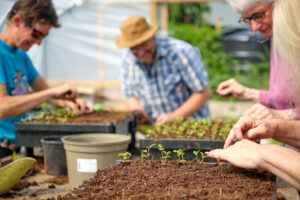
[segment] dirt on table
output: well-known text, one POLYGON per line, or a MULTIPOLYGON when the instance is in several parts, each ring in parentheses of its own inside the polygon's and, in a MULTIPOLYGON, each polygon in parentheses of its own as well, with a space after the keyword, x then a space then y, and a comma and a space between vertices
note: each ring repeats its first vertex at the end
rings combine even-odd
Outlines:
MULTIPOLYGON (((119 122, 124 119, 128 117, 133 117, 133 114, 130 112, 119 112, 113 111, 99 110, 101 111, 97 111, 90 113, 73 117, 69 117, 55 116, 53 114, 53 118, 51 115, 46 114, 39 118, 27 121, 27 122, 40 123, 58 123, 79 124, 93 124, 119 122)), ((65 112, 61 114, 64 116, 65 112)))
POLYGON ((276 196, 275 178, 268 172, 260 173, 256 171, 237 168, 230 165, 225 165, 201 164, 197 162, 190 161, 182 163, 175 161, 169 161, 164 163, 156 160, 148 160, 143 162, 139 161, 134 161, 130 163, 126 163, 119 166, 115 166, 105 170, 98 171, 95 177, 85 182, 79 187, 64 196, 58 196, 58 200, 75 200, 80 199, 84 200, 93 199, 162 199, 179 199, 213 199, 211 200, 238 199, 242 200, 251 199, 261 200, 270 199, 276 196))

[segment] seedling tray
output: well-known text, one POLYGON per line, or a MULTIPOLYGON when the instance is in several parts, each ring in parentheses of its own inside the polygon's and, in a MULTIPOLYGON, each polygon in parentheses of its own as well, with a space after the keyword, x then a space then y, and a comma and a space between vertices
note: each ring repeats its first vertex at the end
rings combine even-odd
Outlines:
POLYGON ((135 133, 136 129, 135 116, 133 119, 128 117, 117 123, 90 124, 74 124, 60 123, 52 124, 32 122, 19 122, 15 124, 16 140, 16 145, 20 147, 20 146, 29 147, 41 147, 40 139, 43 137, 53 135, 66 135, 88 133, 113 133, 122 134, 126 135, 131 134, 131 147, 135 147, 135 133))
MULTIPOLYGON (((169 159, 173 160, 177 160, 178 158, 177 154, 173 152, 173 150, 184 149, 186 149, 184 157, 185 160, 192 160, 196 157, 194 156, 193 151, 199 150, 204 153, 204 152, 212 150, 212 149, 223 148, 224 144, 224 140, 218 140, 196 139, 155 139, 148 138, 144 139, 140 139, 140 145, 141 149, 146 149, 152 144, 162 144, 165 149, 165 151, 172 151, 171 156, 169 159)), ((152 147, 150 152, 154 159, 160 159, 161 157, 161 153, 158 149, 158 145, 156 145, 152 147)), ((207 162, 216 162, 216 160, 211 158, 205 158, 204 161, 207 162)))

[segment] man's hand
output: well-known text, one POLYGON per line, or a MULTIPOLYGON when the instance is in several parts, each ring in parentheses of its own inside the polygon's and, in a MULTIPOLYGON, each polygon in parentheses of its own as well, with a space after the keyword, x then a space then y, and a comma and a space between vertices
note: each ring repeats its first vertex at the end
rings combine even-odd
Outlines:
POLYGON ((261 151, 262 146, 256 143, 249 140, 244 139, 244 140, 237 142, 233 145, 225 149, 218 149, 212 150, 206 153, 206 156, 217 159, 219 161, 225 160, 238 167, 249 169, 260 169, 259 164, 260 164, 261 156, 261 151))
POLYGON ((276 110, 268 108, 261 104, 255 104, 248 110, 242 115, 247 116, 248 116, 259 119, 265 119, 276 118, 281 119, 290 120, 294 119, 292 110, 276 110))
POLYGON ((277 126, 280 120, 276 119, 272 119, 266 120, 264 121, 247 116, 244 116, 234 125, 229 134, 225 142, 224 148, 228 148, 231 144, 233 141, 238 140, 249 139, 255 141, 259 139, 267 138, 271 138, 275 135, 278 130, 277 126))
POLYGON ((175 115, 174 117, 173 113, 167 113, 162 115, 157 118, 156 123, 161 124, 165 123, 165 122, 174 120, 175 119, 175 115))

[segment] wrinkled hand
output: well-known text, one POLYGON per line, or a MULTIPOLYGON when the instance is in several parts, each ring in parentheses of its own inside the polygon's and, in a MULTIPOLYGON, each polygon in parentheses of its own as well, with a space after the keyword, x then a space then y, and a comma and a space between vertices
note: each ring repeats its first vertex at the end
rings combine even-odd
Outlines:
POLYGON ((230 79, 220 83, 217 88, 216 93, 224 97, 227 97, 232 96, 238 99, 243 100, 245 99, 244 95, 245 91, 245 86, 244 86, 238 82, 234 79, 230 79))
POLYGON ((93 109, 93 105, 89 104, 90 103, 85 102, 85 100, 81 98, 77 98, 75 101, 79 108, 78 116, 79 115, 93 112, 94 111, 93 109))
POLYGON ((165 122, 174 120, 175 118, 175 116, 171 113, 168 113, 164 114, 160 116, 156 119, 156 123, 161 124, 165 123, 165 122))
POLYGON ((247 116, 244 116, 234 125, 229 134, 225 142, 224 148, 226 148, 230 146, 233 141, 238 140, 248 139, 254 141, 265 138, 270 138, 274 137, 274 136, 277 131, 277 126, 280 120, 278 119, 272 119, 264 120, 264 121, 247 116))
POLYGON ((71 101, 75 101, 75 100, 77 97, 77 92, 76 88, 67 84, 65 84, 63 85, 58 87, 52 88, 51 88, 53 95, 54 98, 70 100, 71 101))
POLYGON ((206 152, 206 156, 217 159, 218 161, 222 161, 225 160, 238 167, 249 169, 260 169, 259 165, 261 158, 262 145, 256 143, 249 140, 244 139, 225 149, 217 149, 206 152))
POLYGON ((76 99, 74 100, 76 101, 71 101, 65 100, 64 102, 64 106, 66 106, 70 108, 71 110, 75 111, 77 115, 80 115, 93 112, 93 105, 89 104, 84 101, 84 99, 78 98, 76 99))
POLYGON ((248 110, 242 115, 247 116, 248 116, 259 119, 267 119, 274 118, 290 120, 293 119, 293 115, 292 110, 277 110, 265 107, 264 105, 258 103, 256 104, 255 104, 248 110))

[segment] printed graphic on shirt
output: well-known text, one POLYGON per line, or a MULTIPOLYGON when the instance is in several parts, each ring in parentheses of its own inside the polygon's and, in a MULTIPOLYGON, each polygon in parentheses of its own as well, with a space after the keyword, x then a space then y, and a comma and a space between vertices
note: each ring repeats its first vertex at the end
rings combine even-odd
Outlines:
POLYGON ((12 95, 19 95, 28 94, 29 90, 28 88, 29 88, 28 84, 26 80, 26 77, 23 75, 22 74, 20 70, 18 69, 16 74, 16 78, 14 78, 14 89, 12 91, 12 95))

